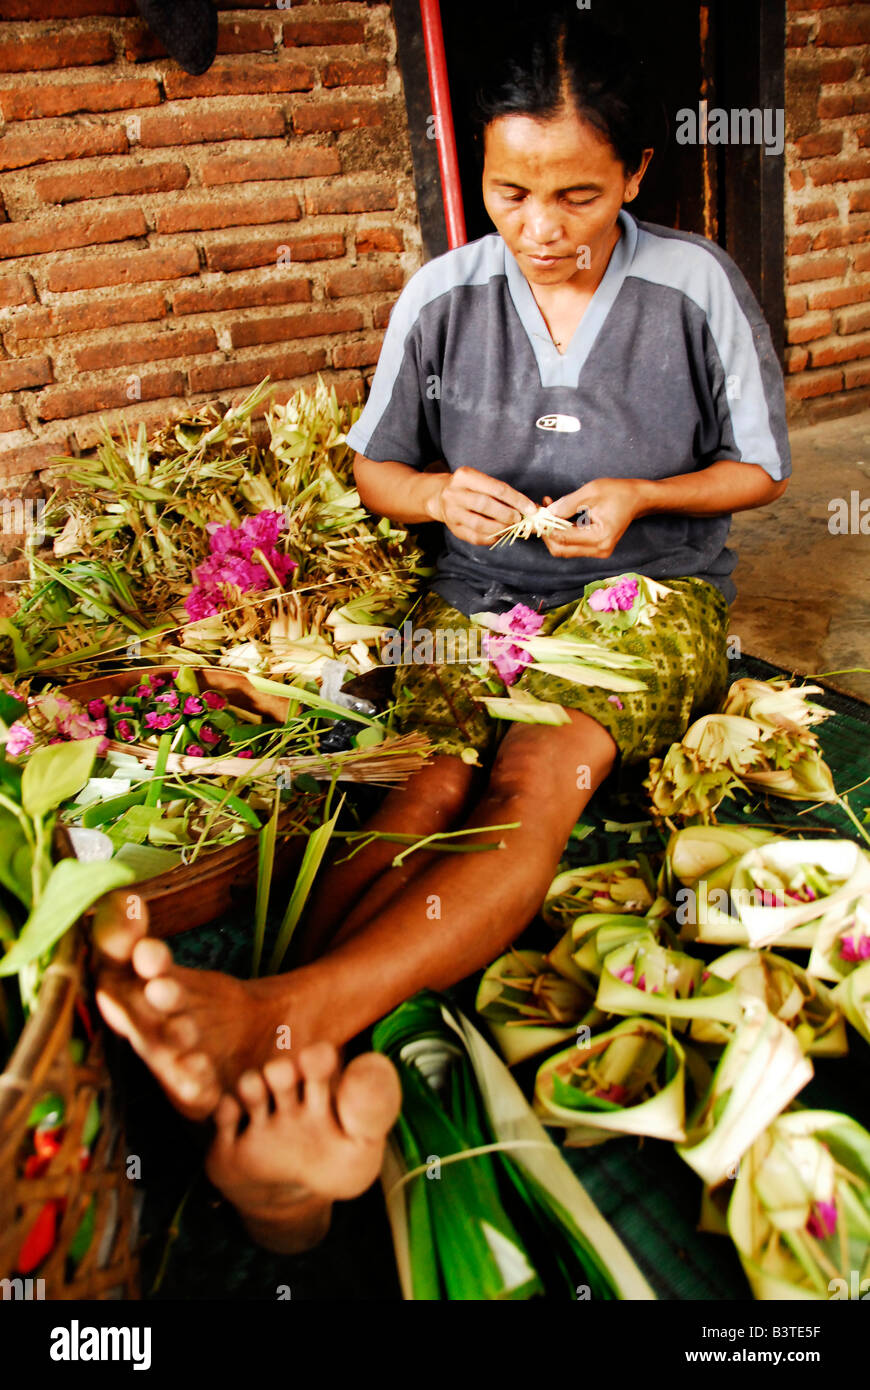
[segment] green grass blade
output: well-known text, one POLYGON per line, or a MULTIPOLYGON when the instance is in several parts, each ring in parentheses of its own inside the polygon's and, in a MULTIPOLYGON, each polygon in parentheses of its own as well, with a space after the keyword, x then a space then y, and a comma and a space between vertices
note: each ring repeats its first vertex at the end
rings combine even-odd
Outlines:
POLYGON ((282 964, 294 932, 302 913, 330 840, 343 804, 344 797, 334 815, 310 834, 293 891, 281 924, 268 969, 269 974, 277 973, 282 964))
POLYGON ((251 973, 254 978, 259 976, 273 869, 278 820, 280 809, 280 788, 276 788, 272 813, 259 833, 254 935, 251 973))

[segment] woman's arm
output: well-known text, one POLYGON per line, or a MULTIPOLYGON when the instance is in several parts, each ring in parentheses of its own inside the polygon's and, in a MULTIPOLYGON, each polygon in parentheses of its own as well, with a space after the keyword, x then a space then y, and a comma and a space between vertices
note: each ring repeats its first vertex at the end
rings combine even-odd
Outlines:
POLYGON ((395 461, 376 462, 356 453, 354 475, 361 502, 370 510, 399 522, 411 524, 432 521, 442 522, 455 536, 476 545, 488 545, 499 530, 514 523, 526 512, 535 510, 535 504, 507 484, 474 469, 463 467, 452 473, 425 473, 395 461))
POLYGON ((654 513, 680 513, 691 516, 716 516, 766 505, 782 496, 788 481, 776 481, 759 465, 731 460, 720 460, 701 470, 657 480, 604 478, 596 480, 552 503, 552 510, 566 518, 574 517, 584 507, 588 509, 589 522, 546 538, 545 543, 552 554, 566 557, 579 556, 608 557, 633 520, 654 513))

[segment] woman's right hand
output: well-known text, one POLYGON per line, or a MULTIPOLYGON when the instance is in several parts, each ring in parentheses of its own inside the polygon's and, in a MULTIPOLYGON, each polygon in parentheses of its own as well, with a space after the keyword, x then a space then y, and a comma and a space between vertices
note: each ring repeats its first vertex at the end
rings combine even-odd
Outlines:
POLYGON ((489 546, 499 531, 519 520, 521 516, 537 509, 530 499, 507 484, 470 467, 461 467, 451 474, 437 474, 438 485, 426 507, 432 518, 442 523, 458 538, 474 545, 489 546))

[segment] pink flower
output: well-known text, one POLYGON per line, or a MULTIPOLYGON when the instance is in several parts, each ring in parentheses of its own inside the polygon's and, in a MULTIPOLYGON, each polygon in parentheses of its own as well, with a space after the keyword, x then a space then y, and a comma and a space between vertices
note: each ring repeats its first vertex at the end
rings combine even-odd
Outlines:
POLYGON ((486 634, 483 646, 485 655, 494 666, 499 676, 507 687, 516 681, 523 670, 532 660, 531 654, 524 648, 510 641, 509 638, 491 634, 486 634))
POLYGON ((88 702, 87 707, 88 714, 95 719, 104 718, 107 712, 106 702, 100 698, 95 698, 88 702))
MULTIPOLYGON (((636 987, 641 990, 646 990, 645 974, 641 974, 636 983, 636 987)), ((655 990, 652 992, 656 992, 655 990)))
POLYGON ((840 954, 842 960, 852 963, 870 959, 870 936, 858 936, 857 938, 850 936, 841 937, 840 954))
POLYGON ((237 757, 242 758, 252 758, 253 756, 252 750, 247 749, 241 750, 236 754, 237 757))
POLYGON ((199 744, 190 743, 185 750, 185 753, 190 756, 199 757, 204 756, 204 750, 199 744))
POLYGON ((133 713, 133 707, 123 701, 115 701, 113 708, 113 712, 118 713, 118 712, 125 713, 133 713))
POLYGON ((17 720, 9 728, 6 745, 6 752, 11 757, 18 757, 28 752, 32 747, 34 740, 34 732, 26 725, 17 720))
POLYGON ((203 724, 200 729, 199 735, 203 743, 210 745, 217 744, 220 740, 221 735, 211 726, 207 724, 203 724))
POLYGON ((835 1203, 822 1201, 815 1204, 814 1208, 806 1224, 806 1229, 814 1238, 823 1240, 834 1233, 837 1223, 837 1209, 835 1203))
POLYGON ((204 589, 195 587, 186 598, 185 606, 189 619, 194 622, 216 615, 218 611, 217 607, 211 596, 204 589))
POLYGON ((169 708, 173 709, 177 708, 179 701, 177 691, 171 690, 162 693, 156 696, 156 702, 160 702, 166 704, 169 708))
POLYGON ((147 683, 147 678, 146 682, 141 684, 134 689, 133 692, 134 697, 143 698, 147 698, 151 696, 152 692, 150 687, 147 683))
POLYGON ((223 709, 227 702, 225 697, 212 690, 205 690, 202 694, 202 698, 207 706, 211 709, 223 709))
POLYGON ((608 702, 613 703, 621 711, 624 707, 623 703, 617 695, 612 695, 608 697, 608 702))
POLYGON ((499 626, 503 632, 520 636, 534 636, 539 632, 544 621, 544 617, 523 604, 516 604, 513 608, 499 617, 499 626))
POLYGON ((175 726, 179 719, 179 715, 174 713, 158 714, 154 712, 147 712, 144 721, 146 727, 165 731, 175 726))
POLYGON ((122 720, 117 723, 115 731, 119 739, 123 741, 131 741, 136 737, 130 721, 122 720))
POLYGON ((611 586, 604 586, 593 591, 588 600, 588 605, 593 611, 602 612, 627 611, 632 608, 639 592, 638 580, 623 577, 611 586))
POLYGON ((183 713, 190 715, 198 715, 204 713, 204 706, 202 701, 198 696, 188 695, 185 699, 183 707, 183 713))
POLYGON ((633 984, 634 978, 634 967, 631 965, 627 965, 615 973, 615 977, 628 984, 633 984))

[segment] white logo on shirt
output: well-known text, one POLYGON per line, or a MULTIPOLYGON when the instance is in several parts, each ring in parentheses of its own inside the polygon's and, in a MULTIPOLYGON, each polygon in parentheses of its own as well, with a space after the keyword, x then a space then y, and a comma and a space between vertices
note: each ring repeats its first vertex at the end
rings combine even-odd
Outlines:
POLYGON ((541 416, 535 423, 537 428, 541 429, 567 433, 580 431, 581 423, 576 417, 558 414, 541 416))

